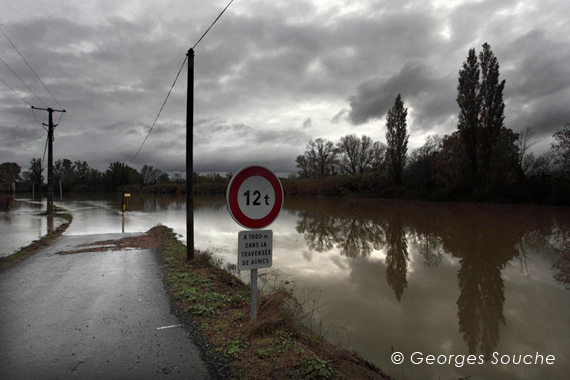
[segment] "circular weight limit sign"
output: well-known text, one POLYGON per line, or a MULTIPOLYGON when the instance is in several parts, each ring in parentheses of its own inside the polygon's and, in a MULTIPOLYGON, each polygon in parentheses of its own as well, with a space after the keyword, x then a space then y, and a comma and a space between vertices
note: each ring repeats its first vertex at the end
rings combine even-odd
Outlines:
POLYGON ((284 198, 282 185, 276 175, 267 168, 260 166, 249 166, 243 168, 234 175, 229 183, 227 191, 227 203, 230 214, 235 221, 244 228, 253 229, 261 229, 266 227, 274 221, 280 212, 282 207, 284 198))

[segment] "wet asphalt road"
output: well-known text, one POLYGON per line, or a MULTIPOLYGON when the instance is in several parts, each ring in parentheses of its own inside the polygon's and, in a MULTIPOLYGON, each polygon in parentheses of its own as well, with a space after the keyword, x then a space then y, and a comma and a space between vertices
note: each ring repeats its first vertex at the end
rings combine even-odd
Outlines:
POLYGON ((55 252, 72 250, 78 245, 111 239, 119 239, 133 234, 101 234, 91 235, 64 236, 49 247, 8 269, 0 273, 0 379, 149 379, 153 378, 178 379, 211 379, 198 351, 176 317, 171 313, 168 295, 163 285, 155 253, 150 250, 132 250, 84 253, 61 255, 55 252))

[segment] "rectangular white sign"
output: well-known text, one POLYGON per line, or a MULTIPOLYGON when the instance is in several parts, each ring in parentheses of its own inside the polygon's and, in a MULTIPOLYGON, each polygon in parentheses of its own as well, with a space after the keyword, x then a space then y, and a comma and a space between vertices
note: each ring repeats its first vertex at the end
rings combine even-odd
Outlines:
POLYGON ((263 268, 268 268, 272 266, 272 254, 273 232, 272 230, 254 230, 250 231, 240 231, 238 234, 238 270, 249 270, 263 268))

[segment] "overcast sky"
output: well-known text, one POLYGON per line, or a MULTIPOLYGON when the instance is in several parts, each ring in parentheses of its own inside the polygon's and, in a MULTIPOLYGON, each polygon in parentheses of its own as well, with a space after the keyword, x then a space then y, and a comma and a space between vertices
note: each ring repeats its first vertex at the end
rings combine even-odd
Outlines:
MULTIPOLYGON (((483 43, 488 42, 499 61, 501 79, 505 79, 505 125, 517 132, 529 126, 536 130, 537 149, 548 149, 554 132, 570 120, 570 2, 566 0, 399 1, 377 0, 236 0, 195 49, 194 170, 198 172, 234 172, 246 164, 262 164, 279 173, 295 172, 295 156, 304 153, 308 140, 321 137, 337 142, 341 136, 353 133, 385 142, 385 117, 399 93, 407 107, 411 149, 421 146, 428 134, 449 135, 456 129, 458 109, 456 101, 458 73, 471 47, 479 52, 483 43)), ((194 45, 230 0, 73 0, 0 0, 0 23, 3 30, 66 111, 55 131, 54 159, 86 160, 92 167, 104 171, 114 161, 129 162, 142 144, 190 48, 194 45)), ((31 157, 42 157, 47 135, 39 122, 47 122, 47 111, 32 111, 29 105, 0 81, 0 162, 16 162, 27 171, 31 157)), ((142 150, 130 165, 138 169, 147 164, 168 172, 185 172, 186 97, 187 71, 185 66, 166 106, 142 150)), ((34 96, 0 60, 0 78, 33 106, 60 108, 4 36, 0 32, 0 56, 38 97, 34 96)), ((61 115, 54 113, 55 123, 61 115)))

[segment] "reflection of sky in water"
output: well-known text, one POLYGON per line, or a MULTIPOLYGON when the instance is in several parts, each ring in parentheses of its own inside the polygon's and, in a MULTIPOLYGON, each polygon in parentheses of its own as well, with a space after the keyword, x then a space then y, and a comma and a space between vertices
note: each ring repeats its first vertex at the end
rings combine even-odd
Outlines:
MULTIPOLYGON (((552 252, 545 248, 549 242, 569 239, 563 232, 555 239, 545 234, 555 216, 561 224, 559 231, 569 231, 568 216, 552 209, 401 203, 362 201, 316 200, 294 202, 286 200, 285 209, 270 227, 274 232, 273 269, 278 269, 296 283, 298 294, 303 295, 313 288, 324 305, 320 310, 325 323, 324 329, 331 340, 340 339, 395 378, 439 378, 504 379, 563 378, 570 370, 569 345, 570 298, 567 290, 553 279, 552 252), (417 350, 425 355, 469 355, 469 347, 459 327, 473 321, 492 330, 490 349, 505 355, 531 354, 556 355, 555 365, 468 365, 458 368, 453 365, 411 365, 408 357, 417 350), (406 363, 397 367, 390 362, 391 351, 401 351, 406 357, 406 363), (322 230, 338 234, 335 239, 322 235, 322 230), (477 295, 474 300, 466 296, 470 291, 477 295), (521 246, 527 255, 519 255, 521 246), (359 249, 369 252, 364 257, 359 249)), ((130 212, 122 214, 113 202, 63 202, 75 217, 66 234, 145 231, 162 222, 184 236, 186 228, 186 208, 183 200, 132 197, 129 201, 130 212)), ((198 249, 209 249, 226 261, 235 263, 237 258, 237 234, 241 229, 228 214, 223 197, 207 200, 199 198, 195 200, 195 241, 198 249)), ((481 331, 474 333, 467 330, 467 336, 474 340, 475 354, 480 356, 481 331)), ((247 270, 242 275, 247 282, 250 274, 247 270)))

